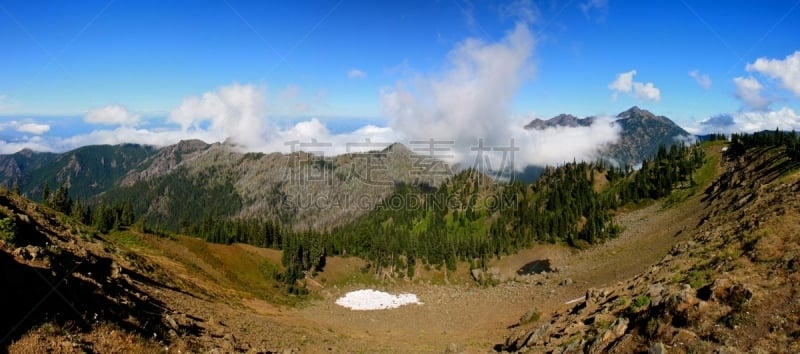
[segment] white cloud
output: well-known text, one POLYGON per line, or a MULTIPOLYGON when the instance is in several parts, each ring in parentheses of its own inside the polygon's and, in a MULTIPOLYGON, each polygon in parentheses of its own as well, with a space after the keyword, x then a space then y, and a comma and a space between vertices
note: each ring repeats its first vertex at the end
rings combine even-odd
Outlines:
MULTIPOLYGON (((539 131, 522 129, 527 122, 509 118, 508 107, 515 96, 523 80, 531 75, 534 69, 529 62, 536 41, 525 24, 519 24, 498 43, 488 43, 473 39, 465 40, 449 53, 446 70, 440 75, 420 76, 411 84, 403 83, 381 90, 381 101, 383 112, 390 120, 391 127, 409 139, 435 139, 439 141, 453 141, 452 150, 454 161, 469 164, 478 156, 470 150, 481 138, 486 146, 508 147, 512 139, 519 150, 515 157, 515 166, 520 169, 530 164, 556 164, 577 159, 593 159, 599 146, 616 140, 619 135, 619 127, 612 126, 600 119, 592 127, 569 128, 556 128, 539 131)), ((499 154, 492 154, 489 158, 493 168, 500 167, 499 154)))
POLYGON ((691 129, 700 134, 709 133, 725 133, 727 134, 745 132, 749 133, 766 130, 774 130, 777 128, 785 131, 796 130, 800 130, 800 116, 792 109, 787 107, 783 107, 779 110, 765 112, 761 111, 749 111, 730 114, 724 114, 711 117, 699 122, 698 127, 691 129))
POLYGON ((633 76, 638 72, 635 70, 631 70, 631 71, 618 74, 617 79, 608 85, 609 88, 615 91, 627 93, 631 91, 633 82, 633 76))
POLYGON ((758 80, 752 77, 737 77, 733 79, 736 86, 735 96, 751 108, 758 110, 763 110, 767 108, 771 102, 760 94, 764 87, 758 82, 758 80))
POLYGON ((110 129, 96 130, 89 133, 74 136, 54 141, 50 144, 50 150, 59 151, 64 151, 87 145, 105 144, 112 145, 127 143, 132 143, 156 146, 164 146, 174 144, 182 140, 193 139, 199 139, 208 142, 222 141, 217 134, 206 131, 199 131, 187 132, 175 129, 165 130, 154 130, 125 126, 121 126, 114 129, 110 129))
POLYGON ((711 88, 712 84, 712 81, 708 74, 702 74, 697 70, 693 70, 688 73, 688 75, 696 81, 698 85, 707 90, 711 88))
POLYGON ((35 135, 42 135, 50 130, 50 125, 46 124, 34 123, 25 123, 20 125, 16 129, 17 131, 23 133, 27 133, 35 135))
POLYGON ((655 87, 653 83, 648 83, 644 84, 639 82, 634 82, 633 84, 634 90, 633 94, 637 99, 656 102, 660 101, 660 90, 655 87))
POLYGON ((616 100, 619 93, 625 93, 635 98, 640 100, 657 102, 660 101, 660 90, 652 83, 643 83, 634 81, 633 78, 637 73, 636 69, 618 74, 616 79, 607 86, 613 91, 612 99, 616 100))
POLYGON ((367 76, 365 72, 361 70, 357 69, 350 69, 347 74, 348 78, 353 79, 361 79, 366 77, 367 76))
POLYGON ((25 133, 35 135, 41 135, 49 131, 51 127, 48 124, 32 122, 30 121, 23 122, 12 120, 4 123, 0 123, 0 131, 7 129, 13 129, 21 133, 25 133))
POLYGON ((30 149, 35 151, 46 152, 50 152, 55 150, 48 143, 43 140, 38 135, 32 138, 24 141, 17 141, 9 142, 0 140, 0 154, 12 154, 24 149, 30 149))
POLYGON ((752 72, 758 72, 774 79, 779 79, 784 87, 794 93, 795 95, 800 96, 800 50, 793 53, 782 60, 775 59, 759 58, 753 63, 747 63, 746 70, 752 72))
POLYGON ((555 165, 570 162, 574 159, 586 161, 594 161, 598 156, 598 148, 616 142, 621 132, 621 126, 612 123, 617 119, 613 117, 596 117, 592 125, 576 127, 554 127, 543 130, 528 130, 518 138, 521 147, 520 151, 522 162, 527 165, 555 165))
POLYGON ((123 106, 119 105, 108 105, 103 107, 92 109, 87 112, 84 118, 85 122, 93 124, 113 125, 130 126, 132 127, 138 125, 140 121, 140 115, 131 112, 123 106))
POLYGON ((261 86, 233 84, 220 87, 214 92, 208 92, 199 97, 190 97, 184 99, 179 107, 172 110, 168 118, 169 121, 179 124, 183 132, 200 132, 204 123, 209 125, 205 132, 214 134, 218 141, 230 137, 237 143, 243 145, 250 150, 258 149, 263 142, 268 139, 270 134, 265 123, 267 112, 266 88, 261 86))
POLYGON ((608 0, 586 0, 588 1, 579 4, 580 9, 588 20, 593 18, 598 21, 602 21, 606 18, 608 11, 608 0))
POLYGON ((475 144, 479 138, 493 143, 508 142, 511 135, 507 109, 522 82, 531 72, 528 62, 534 46, 534 39, 526 25, 519 24, 498 43, 488 43, 475 39, 467 39, 456 46, 447 56, 447 67, 444 73, 437 77, 418 77, 411 89, 405 83, 398 83, 394 88, 384 88, 381 93, 382 112, 390 119, 390 126, 411 139, 426 139, 453 140, 463 148, 468 144, 475 144))

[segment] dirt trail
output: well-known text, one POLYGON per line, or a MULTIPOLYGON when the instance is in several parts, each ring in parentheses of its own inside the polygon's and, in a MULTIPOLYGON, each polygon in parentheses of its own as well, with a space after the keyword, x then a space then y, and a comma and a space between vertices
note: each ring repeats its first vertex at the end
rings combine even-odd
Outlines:
MULTIPOLYGON (((523 264, 538 259, 550 258, 561 271, 544 276, 538 276, 534 282, 507 282, 495 287, 483 288, 472 285, 435 285, 403 284, 378 287, 386 292, 414 292, 424 304, 379 311, 352 311, 334 304, 335 299, 347 292, 363 287, 328 289, 322 293, 324 298, 303 309, 296 310, 302 318, 317 327, 340 335, 339 350, 401 352, 442 352, 453 342, 468 352, 484 352, 492 347, 527 310, 535 309, 546 315, 567 302, 583 295, 588 288, 596 288, 612 284, 640 273, 665 256, 673 245, 684 238, 683 227, 696 225, 703 210, 699 197, 693 197, 678 208, 662 209, 660 203, 620 215, 617 220, 625 227, 621 236, 604 244, 587 250, 576 252, 564 246, 552 245, 539 246, 495 262, 504 274, 512 274, 523 264), (565 286, 560 285, 567 277, 573 283, 565 286)), ((315 345, 313 339, 307 343, 312 349, 315 345)))

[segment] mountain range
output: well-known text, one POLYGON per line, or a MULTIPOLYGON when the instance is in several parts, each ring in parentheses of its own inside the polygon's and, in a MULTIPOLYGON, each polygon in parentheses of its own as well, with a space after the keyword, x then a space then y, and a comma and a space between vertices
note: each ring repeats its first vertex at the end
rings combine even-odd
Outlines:
MULTIPOLYGON (((321 157, 306 152, 282 153, 243 153, 227 142, 208 144, 198 140, 190 140, 160 148, 132 144, 87 146, 63 153, 47 153, 25 150, 9 155, 0 155, 0 182, 34 199, 40 199, 45 187, 51 189, 68 184, 71 197, 86 205, 130 203, 135 214, 151 224, 175 230, 183 225, 197 223, 204 219, 233 218, 273 220, 300 229, 328 229, 345 224, 370 210, 393 191, 398 184, 424 184, 436 186, 452 175, 452 168, 443 162, 416 154, 404 145, 396 143, 381 150, 321 157)), ((657 152, 659 145, 675 143, 690 135, 667 118, 635 107, 619 114, 614 124, 620 124, 622 132, 617 143, 602 148, 599 156, 618 163, 634 165, 657 152)), ((534 119, 525 129, 586 126, 594 123, 595 117, 581 118, 563 114, 548 120, 534 119)))

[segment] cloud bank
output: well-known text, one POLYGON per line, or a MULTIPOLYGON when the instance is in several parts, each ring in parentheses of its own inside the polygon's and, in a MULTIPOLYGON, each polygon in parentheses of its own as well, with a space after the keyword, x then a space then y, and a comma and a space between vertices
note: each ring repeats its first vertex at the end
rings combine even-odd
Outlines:
POLYGON ((782 60, 777 59, 759 58, 753 63, 746 64, 746 70, 752 72, 757 72, 765 75, 773 79, 779 80, 784 88, 793 92, 795 96, 800 97, 800 49, 792 54, 787 56, 782 60))
POLYGON ((129 127, 133 127, 139 124, 140 120, 140 115, 131 112, 123 106, 119 105, 108 105, 103 107, 92 109, 87 112, 84 118, 85 122, 93 124, 110 125, 120 125, 129 127))
POLYGON ((727 134, 743 132, 751 133, 766 130, 772 130, 779 129, 785 131, 797 130, 800 131, 800 116, 793 109, 786 107, 782 107, 781 109, 773 111, 748 111, 729 114, 724 114, 710 117, 700 122, 698 126, 690 130, 698 134, 717 133, 723 133, 727 134))

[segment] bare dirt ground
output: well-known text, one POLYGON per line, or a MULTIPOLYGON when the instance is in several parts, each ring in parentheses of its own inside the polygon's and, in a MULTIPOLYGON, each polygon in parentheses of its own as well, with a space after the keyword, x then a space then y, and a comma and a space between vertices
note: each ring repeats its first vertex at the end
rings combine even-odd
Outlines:
POLYGON ((658 203, 619 216, 618 220, 625 228, 621 236, 602 245, 583 251, 574 251, 563 245, 541 245, 494 262, 504 275, 513 275, 523 265, 536 259, 549 259, 558 272, 510 281, 494 287, 483 288, 469 283, 454 285, 427 285, 402 282, 396 285, 378 285, 379 290, 397 293, 406 292, 416 293, 424 305, 413 305, 390 310, 370 311, 352 311, 334 304, 337 297, 365 286, 349 286, 338 288, 327 288, 319 292, 323 298, 302 309, 289 311, 316 327, 337 334, 338 343, 316 342, 311 338, 306 344, 310 350, 321 349, 316 344, 332 345, 332 349, 361 352, 442 352, 452 344, 467 352, 487 352, 507 332, 507 328, 517 323, 521 314, 532 309, 546 314, 562 306, 568 301, 583 296, 587 289, 610 285, 640 273, 662 258, 674 244, 683 239, 683 225, 695 225, 698 221, 703 208, 697 196, 679 208, 665 209, 658 203))

